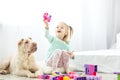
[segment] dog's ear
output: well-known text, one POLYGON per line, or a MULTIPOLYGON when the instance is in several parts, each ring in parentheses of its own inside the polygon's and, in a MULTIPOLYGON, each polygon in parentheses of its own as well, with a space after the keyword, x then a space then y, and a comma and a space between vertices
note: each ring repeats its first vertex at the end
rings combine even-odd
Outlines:
POLYGON ((18 46, 22 44, 20 43, 22 43, 24 39, 22 39, 18 42, 18 46))

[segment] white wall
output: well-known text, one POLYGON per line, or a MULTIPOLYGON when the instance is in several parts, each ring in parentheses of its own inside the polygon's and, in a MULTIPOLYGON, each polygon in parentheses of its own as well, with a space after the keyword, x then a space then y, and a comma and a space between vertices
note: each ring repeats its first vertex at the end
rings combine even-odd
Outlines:
POLYGON ((82 38, 82 50, 89 50, 106 49, 110 49, 112 45, 114 45, 116 42, 116 36, 119 31, 120 33, 120 24, 119 26, 120 18, 119 14, 120 12, 120 8, 119 10, 120 4, 120 0, 82 0, 82 9, 83 7, 82 14, 82 33, 83 31, 82 38))
POLYGON ((80 49, 81 41, 77 41, 80 39, 81 31, 80 27, 81 25, 81 5, 80 1, 76 1, 62 0, 58 1, 54 0, 2 0, 4 1, 0 1, 0 24, 2 24, 2 27, 0 28, 1 34, 0 32, 1 40, 2 40, 0 44, 2 48, 1 49, 3 50, 0 50, 0 56, 7 54, 12 54, 16 52, 17 48, 17 41, 24 37, 31 37, 38 43, 37 58, 38 59, 43 59, 49 47, 48 41, 45 39, 44 34, 44 25, 42 19, 43 21, 43 13, 46 12, 50 13, 52 15, 52 19, 50 23, 50 32, 53 36, 54 34, 54 29, 58 23, 58 22, 63 21, 70 25, 74 28, 74 35, 72 41, 73 44, 71 44, 72 48, 72 50, 77 51, 81 50, 80 49), (72 6, 74 2, 75 5, 71 8, 71 4, 72 6), (3 39, 2 37, 3 35, 3 39))
POLYGON ((82 38, 83 41, 82 42, 83 47, 82 45, 83 50, 93 50, 102 49, 106 49, 107 47, 106 43, 107 44, 106 38, 107 34, 106 32, 107 28, 106 30, 107 22, 108 22, 107 19, 106 14, 108 14, 108 11, 106 7, 110 5, 109 3, 107 4, 105 4, 109 1, 107 0, 108 1, 104 0, 83 0, 83 15, 81 16, 83 16, 82 20, 83 18, 82 23, 83 28, 82 31, 84 32, 82 38))
MULTIPOLYGON (((44 34, 44 29, 43 18, 42 16, 44 12, 48 12, 52 15, 52 19, 50 23, 49 22, 50 28, 50 32, 53 36, 54 34, 54 29, 58 23, 58 22, 63 21, 70 25, 74 28, 74 34, 71 43, 71 49, 75 51, 90 50, 102 49, 106 49, 111 46, 111 42, 115 40, 110 41, 113 37, 109 36, 114 32, 113 29, 118 30, 120 29, 120 22, 119 24, 120 19, 119 12, 120 14, 119 5, 120 4, 119 0, 0 0, 0 24, 2 24, 0 27, 0 56, 7 54, 12 54, 16 52, 17 48, 17 41, 23 37, 32 37, 38 44, 37 59, 43 59, 49 47, 48 41, 45 39, 44 34), (117 25, 116 29, 113 27, 117 25)), ((115 38, 116 34, 114 34, 114 40, 115 38)))
MULTIPOLYGON (((108 33, 107 36, 107 42, 108 40, 107 44, 108 48, 112 48, 110 47, 115 48, 118 46, 116 45, 120 45, 116 43, 118 42, 119 44, 119 41, 118 41, 116 36, 119 32, 120 34, 120 14, 119 16, 120 12, 120 8, 119 10, 120 6, 120 0, 112 0, 111 4, 112 6, 108 8, 111 8, 111 11, 110 11, 112 15, 113 16, 109 16, 108 21, 109 19, 110 23, 108 23, 107 32, 108 33)), ((109 15, 110 15, 110 14, 109 13, 109 15)))

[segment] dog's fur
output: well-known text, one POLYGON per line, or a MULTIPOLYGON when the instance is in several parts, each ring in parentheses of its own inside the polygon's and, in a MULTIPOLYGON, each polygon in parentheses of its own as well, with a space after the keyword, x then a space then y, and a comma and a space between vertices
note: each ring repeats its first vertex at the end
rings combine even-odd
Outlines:
POLYGON ((34 58, 35 58, 34 55, 34 53, 37 49, 37 44, 34 42, 33 42, 31 38, 27 38, 29 39, 21 39, 18 43, 18 53, 10 59, 11 58, 7 59, 6 58, 6 62, 5 60, 4 63, 0 65, 0 72, 1 74, 5 74, 9 73, 14 74, 20 76, 32 77, 36 77, 39 75, 37 74, 42 74, 42 72, 41 68, 38 67, 34 58))

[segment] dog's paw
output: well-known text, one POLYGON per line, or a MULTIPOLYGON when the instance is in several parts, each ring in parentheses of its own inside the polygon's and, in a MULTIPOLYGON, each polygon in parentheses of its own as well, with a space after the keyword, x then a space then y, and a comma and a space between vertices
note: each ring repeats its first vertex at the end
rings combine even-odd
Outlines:
POLYGON ((42 75, 43 74, 42 70, 39 70, 35 72, 35 77, 38 77, 38 75, 42 75))
POLYGON ((27 77, 31 78, 35 78, 35 74, 33 73, 29 73, 28 72, 27 77))
POLYGON ((5 70, 0 70, 0 74, 4 74, 3 75, 7 74, 7 71, 5 70))

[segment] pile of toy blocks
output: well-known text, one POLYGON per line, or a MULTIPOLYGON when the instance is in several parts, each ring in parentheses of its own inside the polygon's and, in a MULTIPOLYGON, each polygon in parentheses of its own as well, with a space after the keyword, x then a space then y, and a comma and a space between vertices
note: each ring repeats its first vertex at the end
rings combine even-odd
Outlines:
POLYGON ((70 72, 67 74, 61 74, 58 72, 56 72, 51 75, 39 75, 38 77, 39 79, 52 80, 102 80, 102 76, 97 76, 96 72, 97 74, 97 65, 89 64, 85 64, 84 66, 85 70, 85 74, 84 75, 80 75, 75 72, 70 72))

